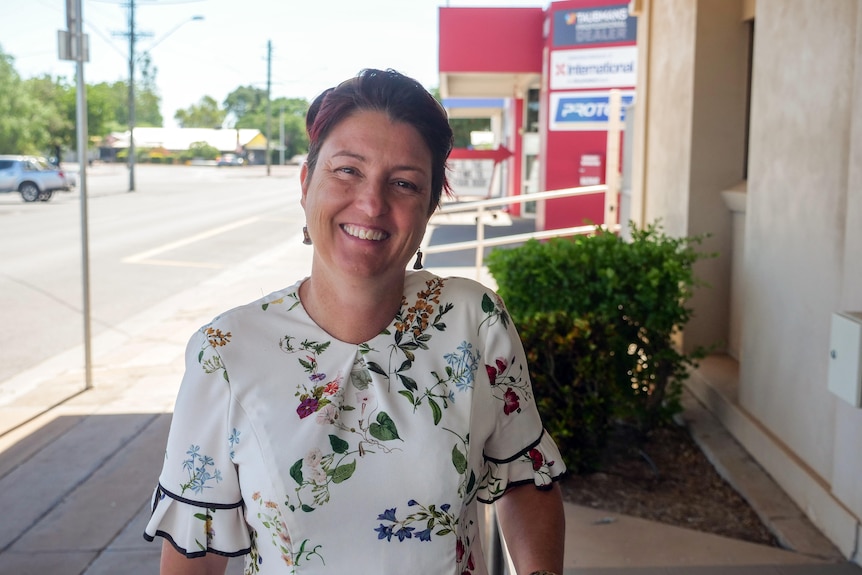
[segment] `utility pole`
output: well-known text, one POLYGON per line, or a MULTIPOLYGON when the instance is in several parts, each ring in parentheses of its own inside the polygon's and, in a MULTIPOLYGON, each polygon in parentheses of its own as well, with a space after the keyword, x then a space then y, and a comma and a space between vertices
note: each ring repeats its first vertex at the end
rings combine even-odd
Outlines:
POLYGON ((271 175, 271 156, 270 152, 271 128, 271 72, 272 50, 272 44, 270 39, 267 45, 267 87, 266 130, 266 156, 267 176, 271 175))
POLYGON ((285 149, 284 142, 285 138, 284 131, 284 102, 282 99, 280 107, 279 134, 279 165, 285 165, 285 149))
POLYGON ((129 77, 128 96, 129 118, 129 138, 128 157, 129 179, 129 192, 135 192, 135 156, 134 129, 136 121, 135 98, 135 82, 134 78, 135 46, 136 39, 135 32, 135 0, 129 0, 129 77))

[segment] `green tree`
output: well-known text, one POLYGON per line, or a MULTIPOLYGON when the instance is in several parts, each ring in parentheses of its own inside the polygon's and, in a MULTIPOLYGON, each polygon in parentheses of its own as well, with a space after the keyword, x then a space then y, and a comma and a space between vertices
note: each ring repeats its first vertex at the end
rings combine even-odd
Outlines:
POLYGON ((33 131, 34 125, 31 119, 37 108, 37 103, 23 88, 23 82, 14 67, 14 58, 4 52, 0 46, 0 153, 34 153, 39 151, 38 135, 33 131))
POLYGON ((62 149, 72 146, 76 140, 76 107, 75 92, 62 77, 53 79, 48 75, 37 77, 23 81, 23 88, 39 105, 30 118, 33 128, 33 133, 37 135, 38 148, 44 151, 62 149))
POLYGON ((176 110, 174 117, 181 127, 186 128, 220 128, 224 122, 227 112, 219 107, 219 105, 215 99, 206 95, 201 98, 199 102, 185 109, 176 110))
MULTIPOLYGON (((277 142, 280 131, 279 124, 283 111, 285 158, 307 151, 308 143, 305 127, 305 117, 310 103, 305 98, 279 98, 272 101, 270 106, 271 114, 270 128, 272 141, 277 142)), ((248 128, 257 129, 266 135, 267 119, 267 91, 249 86, 242 86, 227 95, 223 105, 235 128, 248 128)), ((277 146, 273 145, 271 148, 274 159, 278 155, 277 146)))
POLYGON ((144 52, 140 57, 141 82, 136 82, 135 89, 136 126, 144 126, 159 127, 163 126, 163 118, 160 111, 160 104, 161 98, 159 94, 156 81, 157 69, 152 65, 152 61, 148 52, 144 52))

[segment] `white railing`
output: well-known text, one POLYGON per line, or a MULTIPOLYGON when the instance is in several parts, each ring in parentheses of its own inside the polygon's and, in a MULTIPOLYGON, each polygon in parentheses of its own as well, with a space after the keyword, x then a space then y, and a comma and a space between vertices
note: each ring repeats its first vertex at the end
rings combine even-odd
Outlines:
MULTIPOLYGON (((484 214, 487 209, 531 202, 539 203, 554 199, 593 194, 605 194, 608 188, 605 184, 580 187, 474 201, 453 203, 442 206, 435 214, 445 214, 476 211, 476 240, 435 245, 426 245, 421 250, 426 254, 444 253, 471 249, 475 249, 476 253, 475 263, 477 280, 483 266, 485 248, 495 246, 525 242, 531 239, 546 239, 556 237, 563 237, 591 233, 596 229, 596 225, 588 225, 508 235, 492 238, 485 238, 485 227, 484 214)), ((615 222, 599 224, 601 228, 616 232, 620 230, 620 225, 615 222)))

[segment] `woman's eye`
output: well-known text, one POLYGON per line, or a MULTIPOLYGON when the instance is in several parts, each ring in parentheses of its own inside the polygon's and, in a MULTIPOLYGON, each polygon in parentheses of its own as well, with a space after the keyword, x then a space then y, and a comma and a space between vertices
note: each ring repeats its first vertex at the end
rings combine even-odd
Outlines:
POLYGON ((410 181, 398 180, 394 182, 396 186, 402 188, 415 191, 418 190, 418 187, 410 181))

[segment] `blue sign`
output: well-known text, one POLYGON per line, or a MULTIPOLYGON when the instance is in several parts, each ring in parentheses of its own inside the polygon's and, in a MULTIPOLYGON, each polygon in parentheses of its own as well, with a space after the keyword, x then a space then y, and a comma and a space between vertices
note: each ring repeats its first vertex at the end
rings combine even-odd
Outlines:
POLYGON ((636 41, 637 19, 629 14, 627 5, 618 5, 602 7, 567 10, 560 10, 554 13, 553 38, 553 47, 579 46, 618 43, 632 43, 636 41))
MULTIPOLYGON (((572 96, 561 96, 557 101, 554 114, 554 123, 559 125, 564 124, 574 127, 573 125, 591 123, 608 123, 610 100, 609 95, 574 95, 572 96)), ((622 94, 621 98, 623 113, 623 120, 625 108, 634 100, 634 94, 622 94)))

